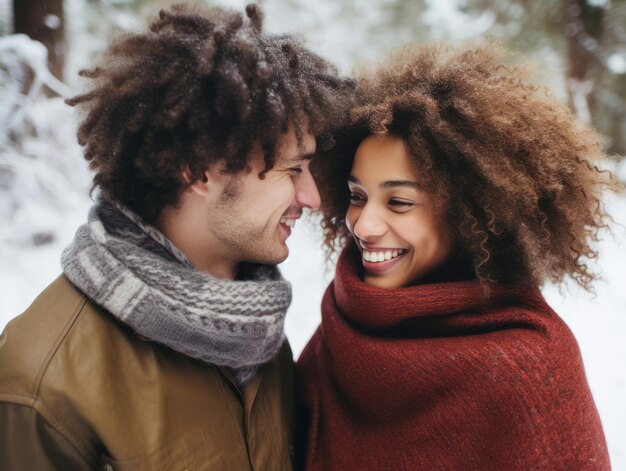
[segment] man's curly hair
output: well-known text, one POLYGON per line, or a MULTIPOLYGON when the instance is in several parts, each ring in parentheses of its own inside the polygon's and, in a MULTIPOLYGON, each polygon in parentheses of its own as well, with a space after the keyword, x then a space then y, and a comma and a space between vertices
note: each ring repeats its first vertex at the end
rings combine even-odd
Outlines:
POLYGON ((494 43, 482 42, 467 48, 457 48, 447 45, 407 46, 378 66, 357 74, 357 104, 346 127, 338 132, 336 148, 311 164, 322 198, 322 225, 329 254, 345 245, 350 237, 344 221, 350 198, 346 183, 357 146, 367 135, 388 134, 403 138, 421 183, 442 206, 463 257, 470 259, 476 276, 487 286, 491 283, 519 283, 538 287, 546 281, 562 282, 568 275, 587 290, 596 276, 585 263, 598 256, 591 244, 610 219, 603 209, 601 198, 604 189, 619 190, 619 185, 610 173, 597 167, 604 154, 597 135, 588 127, 577 121, 566 107, 557 103, 546 90, 527 81, 529 67, 512 64, 508 52, 494 43))
POLYGON ((262 31, 263 20, 260 8, 253 3, 246 7, 246 14, 224 8, 180 5, 164 10, 150 23, 148 31, 124 35, 111 44, 97 67, 80 72, 93 84, 87 92, 67 101, 71 105, 79 105, 83 118, 78 131, 78 139, 95 174, 93 185, 107 198, 122 202, 151 223, 165 206, 175 205, 188 185, 201 179, 206 169, 215 163, 222 162, 228 174, 245 170, 252 152, 258 145, 264 155, 265 168, 260 177, 274 166, 279 138, 293 126, 300 143, 305 130, 317 137, 321 150, 332 142, 327 130, 343 117, 354 82, 339 77, 335 68, 319 56, 305 48, 300 40, 290 35, 270 35, 262 31), (182 176, 188 168, 191 182, 182 176))

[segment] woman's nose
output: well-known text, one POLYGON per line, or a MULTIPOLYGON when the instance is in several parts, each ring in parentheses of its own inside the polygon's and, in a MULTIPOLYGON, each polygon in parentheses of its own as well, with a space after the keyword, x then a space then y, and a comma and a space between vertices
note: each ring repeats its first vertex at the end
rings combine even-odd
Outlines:
POLYGON ((360 239, 364 241, 382 236, 387 232, 387 225, 382 216, 375 206, 367 203, 362 209, 354 226, 354 234, 360 239))

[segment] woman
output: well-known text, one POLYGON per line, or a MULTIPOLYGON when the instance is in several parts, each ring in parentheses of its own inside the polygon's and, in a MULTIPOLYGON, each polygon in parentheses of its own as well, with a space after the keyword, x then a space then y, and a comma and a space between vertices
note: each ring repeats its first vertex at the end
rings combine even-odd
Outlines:
POLYGON ((341 132, 336 153, 318 162, 316 170, 323 202, 323 225, 329 249, 343 248, 334 279, 323 298, 322 323, 298 361, 302 400, 308 419, 305 462, 307 470, 431 470, 438 469, 499 470, 527 469, 556 470, 610 469, 609 460, 601 424, 586 379, 577 343, 566 325, 545 302, 538 288, 546 282, 560 283, 569 277, 588 290, 595 277, 585 262, 597 256, 591 244, 607 219, 600 201, 602 190, 617 188, 611 174, 599 170, 594 162, 604 156, 596 134, 576 121, 566 108, 550 100, 549 94, 525 81, 525 67, 508 65, 506 53, 494 45, 486 44, 463 50, 439 46, 405 48, 383 64, 358 76, 358 103, 347 129, 341 132))

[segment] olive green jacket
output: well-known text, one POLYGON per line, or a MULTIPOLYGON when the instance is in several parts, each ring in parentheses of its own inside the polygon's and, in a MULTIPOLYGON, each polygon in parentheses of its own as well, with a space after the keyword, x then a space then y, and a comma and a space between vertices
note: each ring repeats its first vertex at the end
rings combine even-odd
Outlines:
POLYGON ((142 339, 92 303, 62 275, 48 287, 22 315, 10 322, 0 338, 0 470, 164 470, 275 471, 292 469, 290 455, 293 412, 293 362, 289 346, 285 344, 276 359, 262 367, 257 375, 240 390, 226 370, 188 357, 142 339))

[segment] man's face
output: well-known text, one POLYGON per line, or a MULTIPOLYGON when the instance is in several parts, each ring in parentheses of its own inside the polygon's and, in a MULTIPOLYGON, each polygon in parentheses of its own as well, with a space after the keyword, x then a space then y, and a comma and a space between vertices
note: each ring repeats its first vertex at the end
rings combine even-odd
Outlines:
POLYGON ((320 197, 309 168, 309 162, 316 149, 316 140, 311 134, 305 133, 302 145, 298 146, 296 135, 293 130, 283 136, 279 143, 275 166, 260 180, 259 175, 265 165, 260 151, 255 152, 250 163, 251 171, 234 176, 223 175, 223 190, 210 210, 208 229, 216 246, 211 248, 222 255, 222 260, 235 266, 243 262, 250 262, 273 265, 281 262, 286 259, 289 253, 286 241, 305 208, 317 209, 320 205, 320 197))

